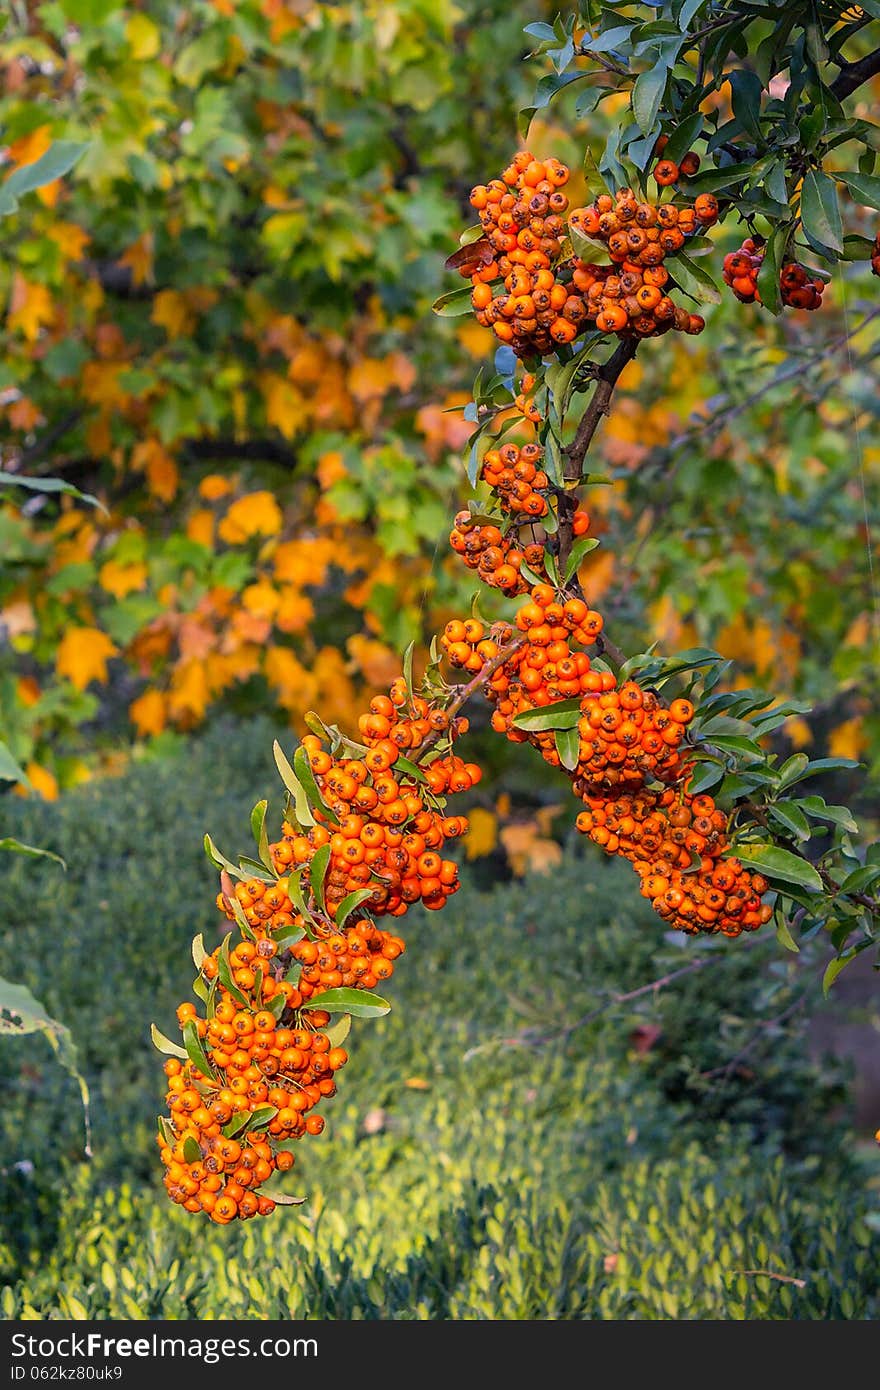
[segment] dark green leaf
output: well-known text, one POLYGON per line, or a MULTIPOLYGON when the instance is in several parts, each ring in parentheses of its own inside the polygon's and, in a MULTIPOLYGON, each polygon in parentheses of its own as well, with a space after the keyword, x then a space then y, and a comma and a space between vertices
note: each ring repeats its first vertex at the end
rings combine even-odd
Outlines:
POLYGON ((703 267, 691 259, 683 252, 666 257, 664 264, 681 289, 701 303, 716 304, 721 302, 721 294, 714 280, 703 267))
POLYGON ((633 114, 643 134, 647 135, 654 129, 668 78, 668 68, 658 60, 654 66, 641 73, 636 80, 632 90, 631 101, 633 114))
POLYGON ((832 171, 831 178, 844 183, 857 202, 876 209, 880 209, 880 176, 857 173, 846 173, 839 171, 832 171))
POLYGON ((862 893, 880 881, 880 865, 868 864, 851 872, 843 881, 839 887, 842 894, 862 893))
POLYGON ((848 808, 836 805, 828 805, 821 796, 812 795, 800 799, 798 803, 802 810, 809 816, 815 819, 827 820, 839 825, 851 834, 859 834, 859 827, 852 814, 848 808))
POLYGON ((272 864, 266 827, 268 801, 264 799, 258 802, 253 809, 251 815, 251 827, 258 850, 260 860, 267 869, 272 870, 272 864))
POLYGON ((202 1158, 202 1154, 200 1146, 197 1140, 191 1134, 184 1139, 183 1148, 184 1161, 189 1164, 195 1164, 200 1162, 202 1158))
POLYGON ((778 801, 768 806, 768 812, 771 819, 800 841, 808 841, 811 836, 811 829, 806 817, 795 802, 789 801, 778 801))
POLYGON ((802 187, 800 210, 802 223, 805 233, 820 246, 836 252, 843 252, 843 230, 836 186, 833 180, 820 171, 811 169, 805 174, 802 187))
POLYGON ((107 515, 107 509, 99 499, 92 495, 81 491, 72 484, 61 479, 53 477, 40 478, 23 476, 0 469, 0 486, 18 486, 33 491, 45 493, 58 493, 72 496, 97 508, 107 515))
POLYGON ((671 132, 663 151, 663 157, 679 165, 684 155, 690 151, 694 141, 701 132, 703 125, 703 116, 701 112, 696 112, 687 118, 671 132))
POLYGON ((437 298, 432 305, 433 312, 440 316, 449 317, 460 316, 474 312, 471 301, 472 287, 468 285, 448 292, 437 298))
POLYGON ((597 538, 583 536, 576 540, 573 545, 566 566, 564 578, 566 584, 577 571, 585 556, 601 544, 597 538))
POLYGON ((323 912, 325 908, 323 884, 331 855, 331 849, 329 843, 320 847, 315 853, 310 861, 309 872, 312 895, 319 909, 323 912))
POLYGON ((233 876, 241 880, 249 875, 244 873, 218 850, 208 833, 204 838, 204 848, 209 859, 217 868, 224 869, 233 876))
POLYGON ((372 896, 373 890, 369 888, 362 888, 352 892, 342 899, 337 908, 334 917, 337 928, 341 929, 349 917, 356 908, 372 896))
POLYGON ((306 750, 301 746, 295 750, 293 767, 295 776, 305 791, 310 807, 321 807, 323 811, 335 826, 339 824, 339 817, 329 806, 324 798, 310 765, 306 750))
POLYGON ((249 1001, 247 997, 233 980, 231 967, 229 959, 229 944, 232 934, 227 934, 222 944, 218 959, 218 977, 222 985, 232 996, 238 1002, 245 1008, 249 1007, 249 1001))
POLYGON ((775 916, 777 941, 788 950, 794 953, 799 953, 800 947, 793 937, 784 913, 778 910, 775 916))
POLYGON ((187 1054, 192 1065, 205 1076, 213 1080, 214 1075, 198 1034, 195 1020, 191 1019, 183 1026, 183 1038, 187 1054))
POLYGON ((3 184, 3 192, 16 198, 45 185, 67 174, 74 166, 88 147, 87 143, 65 140, 60 140, 53 143, 41 157, 29 164, 15 170, 3 184))
POLYGON ((557 702, 538 710, 524 711, 513 716, 513 726, 527 731, 542 732, 559 729, 563 730, 575 728, 581 717, 580 699, 574 698, 557 702))
POLYGON ((784 226, 775 230, 767 242, 763 260, 758 273, 757 284, 763 306, 775 316, 783 310, 780 283, 780 272, 785 248, 787 244, 789 229, 784 226))
POLYGON ((60 856, 53 852, 40 847, 35 847, 22 842, 13 837, 5 837, 0 840, 0 851, 12 852, 29 857, 35 857, 46 858, 58 863, 65 871, 67 867, 65 860, 60 856))
POLYGON ((696 196, 701 193, 719 193, 734 187, 751 175, 751 165, 746 161, 742 163, 732 164, 698 173, 694 178, 687 180, 687 189, 689 196, 696 196))

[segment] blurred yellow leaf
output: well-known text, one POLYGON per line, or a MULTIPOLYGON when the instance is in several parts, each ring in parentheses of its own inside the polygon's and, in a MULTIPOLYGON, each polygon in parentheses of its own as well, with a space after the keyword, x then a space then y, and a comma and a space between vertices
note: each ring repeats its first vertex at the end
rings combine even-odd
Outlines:
POLYGON ((282 512, 273 494, 268 491, 258 491, 244 496, 236 500, 220 523, 219 532, 221 538, 231 544, 243 542, 256 535, 275 535, 281 530, 283 522, 282 512))
POLYGON ((145 232, 127 248, 119 258, 119 264, 128 268, 131 272, 133 282, 136 287, 153 280, 154 237, 152 232, 145 232))
POLYGON ((262 580, 248 586, 243 591, 241 596, 243 605, 248 612, 260 617, 271 619, 277 611, 281 600, 278 590, 266 580, 262 580))
POLYGON ((302 395, 285 377, 270 373, 263 373, 260 379, 260 385, 265 405, 267 422, 276 428, 287 440, 292 439, 304 422, 305 415, 302 395))
POLYGON ((318 461, 316 472, 320 487, 325 491, 346 475, 346 470, 342 453, 334 450, 322 454, 318 461))
POLYGON ((541 836, 536 820, 505 826, 500 830, 500 839, 507 853, 513 873, 519 877, 529 871, 545 873, 560 863, 562 858, 562 850, 557 841, 541 836))
POLYGON ((151 321, 165 329, 169 338, 184 337, 189 335, 195 325, 196 317, 191 306, 183 294, 173 289, 163 289, 154 296, 151 321))
POLYGON ((133 58, 142 61, 155 57, 159 51, 161 39, 159 28, 146 14, 136 13, 126 22, 125 36, 133 58))
POLYGON ((118 649, 106 633, 92 627, 74 627, 67 630, 61 640, 56 652, 56 668, 59 675, 70 679, 77 689, 84 690, 93 680, 103 683, 107 680, 107 660, 118 653, 118 649))
POLYGON ((165 727, 167 715, 165 695, 160 691, 154 689, 146 691, 129 705, 129 715, 140 737, 159 735, 165 727))
POLYGON ((829 753, 833 757, 859 759, 867 741, 865 736, 862 717, 856 716, 838 726, 831 731, 828 742, 829 753))
POLYGON ((355 633, 347 641, 346 646, 354 661, 368 683, 372 686, 383 688, 388 687, 400 673, 400 656, 384 643, 361 633, 355 633))
POLYGON ((334 559, 335 547, 331 539, 327 537, 316 536, 299 538, 278 544, 272 557, 275 574, 279 580, 303 587, 307 585, 320 586, 324 581, 329 564, 334 559))
POLYGON ((205 475, 199 484, 198 489, 199 493, 205 500, 212 501, 218 500, 232 492, 232 484, 227 478, 218 474, 205 475))
POLYGON ((14 790, 20 795, 28 795, 33 793, 47 801, 53 801, 57 799, 59 794, 58 782, 53 773, 33 760, 27 763, 25 770, 31 784, 30 789, 23 783, 16 784, 14 790))
POLYGON ((310 598, 292 586, 282 586, 279 591, 279 601, 275 616, 275 625, 282 631, 290 634, 305 631, 314 617, 314 606, 310 598))
POLYGON ((114 560, 109 560, 99 570, 99 582, 106 591, 121 599, 129 593, 143 589, 146 585, 148 574, 147 566, 139 562, 122 564, 114 560))
POLYGON ((57 221, 47 229, 46 235, 57 245, 66 259, 75 261, 80 259, 91 239, 90 234, 76 224, 62 221, 57 221))
POLYGON ((181 662, 173 671, 168 698, 168 713, 174 722, 187 726, 202 719, 210 698, 210 693, 204 663, 200 660, 194 659, 181 662))
POLYGON ((808 723, 803 717, 795 715, 788 718, 782 726, 783 733, 788 737, 795 749, 799 750, 809 745, 814 741, 812 732, 808 723))
POLYGON ((10 164, 19 168, 33 163, 47 151, 52 141, 51 128, 49 124, 43 124, 13 142, 7 147, 6 152, 10 164))
POLYGON ((198 509, 188 517, 186 525, 186 534, 189 539, 209 549, 213 546, 214 534, 214 515, 209 509, 198 509))
POLYGON ((415 1076, 405 1079, 404 1084, 408 1089, 419 1091, 427 1091, 431 1089, 431 1083, 424 1078, 415 1076))
POLYGON ((131 463, 134 469, 145 472, 150 493, 163 501, 171 501, 176 494, 179 482, 179 470, 173 457, 158 438, 148 438, 138 443, 132 450, 131 463))
POLYGON ((54 318, 54 308, 52 298, 46 286, 27 280, 18 270, 13 273, 8 319, 7 323, 10 330, 19 329, 27 340, 33 342, 38 338, 42 327, 51 323, 54 318))
POLYGON ((469 828, 463 842, 467 859, 472 860, 487 856, 496 848, 498 841, 498 821, 496 815, 490 810, 478 806, 471 809, 468 813, 469 828))

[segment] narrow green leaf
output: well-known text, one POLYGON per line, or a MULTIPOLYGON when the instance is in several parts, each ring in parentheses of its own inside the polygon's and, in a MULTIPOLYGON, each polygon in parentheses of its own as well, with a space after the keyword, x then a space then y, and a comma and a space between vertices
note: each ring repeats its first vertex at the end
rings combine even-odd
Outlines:
POLYGON ((352 892, 342 899, 336 910, 334 918, 337 928, 341 928, 356 908, 372 896, 373 890, 369 888, 362 888, 352 892))
POLYGON ((234 1138, 242 1132, 248 1124, 250 1119, 250 1112, 244 1111, 239 1111, 234 1113, 229 1121, 223 1126, 222 1131, 223 1135, 228 1138, 234 1138))
POLYGON ((67 866, 66 861, 59 855, 46 849, 29 845, 22 842, 13 837, 5 837, 0 840, 0 851, 12 852, 29 857, 35 857, 46 858, 58 863, 66 872, 67 866))
POLYGON ((703 267, 691 259, 683 252, 679 251, 676 255, 667 256, 664 264, 681 289, 701 303, 716 304, 721 302, 720 290, 713 279, 703 267))
POLYGON ((880 879, 880 865, 874 864, 867 864, 850 873, 841 883, 840 890, 842 894, 850 894, 864 891, 874 886, 880 879))
POLYGON ((184 1025, 183 1036, 187 1054, 192 1065, 205 1076, 213 1080, 214 1074, 206 1055, 197 1031, 195 1020, 191 1019, 184 1025))
POLYGON ((432 306, 433 312, 439 316, 448 317, 462 316, 473 312, 473 307, 471 301, 472 287, 468 285, 445 293, 436 299, 432 306))
POLYGON ((768 807, 769 817, 799 841, 808 841, 811 837, 811 831, 809 823, 803 812, 794 801, 777 801, 768 807))
POLYGON ((363 990, 348 988, 333 988, 313 996, 300 1006, 304 1009, 322 1009, 330 1013, 343 1012, 358 1017, 372 1018, 382 1016, 390 1012, 391 1005, 381 997, 363 990))
POLYGON ((823 975, 822 987, 824 996, 827 997, 834 982, 846 966, 850 964, 857 955, 874 944, 869 938, 858 943, 830 961, 823 975))
POLYGON ((258 847, 259 858, 268 870, 272 870, 273 866, 269 849, 268 835, 266 825, 268 805, 268 801, 264 799, 256 804, 251 813, 251 826, 255 841, 258 847))
POLYGON ((335 824, 339 825, 339 817, 328 805, 320 789, 310 765, 306 750, 301 746, 296 749, 294 756, 294 767, 295 775, 305 790, 311 808, 320 807, 325 815, 335 824))
POLYGON ((584 536, 577 539, 572 546, 565 570, 564 580, 565 584, 573 577, 586 555, 599 546, 600 542, 598 538, 584 536))
POLYGON ((224 869, 230 874, 240 880, 247 878, 248 874, 244 873, 218 850, 210 835, 206 834, 204 838, 204 848, 209 859, 217 868, 224 869))
POLYGON ((774 315, 778 315, 782 309, 780 281, 780 273, 784 251, 789 236, 789 228, 783 226, 774 231, 766 246, 763 260, 758 273, 757 284, 763 306, 774 315))
POLYGON ((72 484, 62 479, 54 477, 30 477, 0 469, 0 486, 18 486, 30 490, 49 494, 56 493, 73 496, 77 499, 95 507, 107 515, 107 508, 98 498, 90 494, 83 492, 72 484))
POLYGON ((21 782, 27 785, 31 785, 26 774, 12 754, 7 744, 0 739, 0 781, 21 782))
POLYGON ((558 729, 554 731, 554 741, 562 766, 569 770, 573 770, 577 767, 579 758, 579 737, 577 728, 564 729, 558 729))
POLYGON ((331 1048, 341 1046, 349 1034, 351 1027, 351 1014, 343 1013, 332 1023, 323 1030, 328 1039, 331 1048))
POLYGON ((325 911, 324 888, 324 881, 331 854, 330 844, 328 843, 320 847, 313 856, 309 865, 309 872, 312 895, 320 911, 325 911))
POLYGON ((197 1140, 190 1134, 184 1141, 183 1148, 184 1161, 189 1164, 195 1164, 201 1161, 202 1157, 201 1149, 197 1140))
POLYGON ((666 86, 668 75, 668 68, 659 58, 653 67, 647 69, 638 76, 632 89, 631 100, 633 114, 643 135, 647 136, 654 128, 666 86))
POLYGON ((662 157, 678 164, 686 153, 690 151, 694 141, 699 135, 702 129, 704 119, 701 112, 697 112, 682 121, 680 125, 670 133, 667 143, 664 148, 662 157))
POLYGON ((163 1054, 185 1060, 188 1056, 187 1051, 170 1039, 159 1030, 155 1024, 151 1024, 150 1032, 152 1044, 163 1054))
POLYGON ((828 805, 821 796, 812 795, 800 799, 798 804, 807 815, 814 819, 827 820, 840 825, 843 829, 852 834, 859 834, 859 826, 848 807, 833 805, 828 805))
POLYGON ((778 942, 788 950, 794 953, 799 953, 800 947, 794 938, 792 934, 784 913, 780 911, 775 914, 776 928, 776 937, 778 942))
POLYGON ((701 193, 720 193, 741 183, 751 175, 751 165, 749 161, 707 170, 687 181, 687 189, 689 196, 696 196, 701 193))
POLYGON ((276 765, 284 785, 293 797, 295 817, 299 825, 305 829, 314 826, 315 822, 305 790, 296 776, 292 767, 282 749, 279 743, 276 739, 273 743, 273 753, 276 765))
POLYGON ((239 855, 239 867, 246 878, 254 878, 266 884, 274 884, 278 877, 274 870, 267 869, 261 861, 246 855, 239 855))
POLYGON ((253 929, 248 922, 241 904, 237 898, 233 896, 230 900, 235 920, 241 931, 244 938, 251 941, 255 941, 256 937, 253 929))
POLYGON ((428 781, 423 770, 420 766, 404 756, 399 755, 393 766, 395 770, 405 774, 419 784, 424 784, 428 781))
POLYGON ((200 972, 203 962, 208 954, 204 945, 203 935, 199 933, 192 940, 191 948, 192 958, 196 969, 200 972))
POLYGON ((231 937, 231 933, 224 938, 218 958, 218 977, 222 986, 231 994, 234 999, 245 1007, 249 1007, 249 1000, 233 980, 231 967, 229 959, 229 944, 231 937))
POLYGON ((55 141, 36 161, 15 170, 3 184, 3 191, 16 198, 63 177, 71 170, 88 148, 88 143, 65 140, 55 141))

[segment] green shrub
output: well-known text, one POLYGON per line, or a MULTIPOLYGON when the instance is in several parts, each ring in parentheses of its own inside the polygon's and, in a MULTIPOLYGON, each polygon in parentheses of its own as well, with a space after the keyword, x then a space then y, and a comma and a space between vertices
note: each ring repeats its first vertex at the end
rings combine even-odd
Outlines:
POLYGON ((843 1094, 839 1079, 807 1062, 799 1013, 775 1025, 804 987, 803 968, 768 942, 671 943, 634 889, 634 876, 573 845, 558 872, 480 893, 468 885, 441 916, 421 914, 392 985, 393 1013, 377 1023, 354 1021, 347 1067, 323 1137, 300 1144, 288 1188, 307 1195, 306 1205, 223 1231, 169 1206, 160 1185, 153 1124, 164 1094, 161 1060, 149 1043, 149 1021, 173 1034, 175 1005, 190 994, 189 939, 199 930, 213 943, 222 922, 214 906, 215 879, 200 846, 206 828, 225 851, 244 849, 248 810, 260 795, 276 796, 268 725, 221 728, 190 747, 184 760, 136 766, 125 778, 85 786, 53 806, 16 804, 12 831, 65 853, 68 875, 14 861, 0 880, 5 972, 21 978, 73 1032, 94 1099, 94 1160, 85 1162, 78 1094, 38 1041, 3 1044, 7 1075, 0 1118, 0 1206, 6 1217, 0 1252, 5 1317, 636 1318, 865 1318, 876 1312, 880 1265, 865 1218, 864 1184, 831 1111, 843 1094), (616 1005, 613 998, 704 957, 711 962, 660 990, 616 1005))

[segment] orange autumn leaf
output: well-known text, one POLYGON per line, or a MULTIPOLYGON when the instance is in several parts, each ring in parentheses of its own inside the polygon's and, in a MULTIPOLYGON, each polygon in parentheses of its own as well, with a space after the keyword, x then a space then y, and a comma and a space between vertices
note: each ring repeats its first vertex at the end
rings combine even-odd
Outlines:
POLYGON ((288 440, 292 439, 305 420, 303 397, 290 381, 278 375, 270 373, 263 373, 260 379, 260 388, 263 396, 268 424, 276 428, 288 440))
POLYGON ((14 271, 7 324, 10 330, 20 330, 26 339, 31 342, 36 341, 43 327, 52 323, 55 315, 53 300, 46 286, 26 279, 19 271, 14 271))
POLYGON ((349 638, 346 644, 348 650, 357 667, 371 686, 386 688, 400 674, 400 657, 384 643, 357 632, 349 638))
POLYGON ((264 670, 267 681, 276 693, 280 706, 292 710, 301 710, 309 707, 314 703, 317 692, 317 683, 290 648, 275 646, 270 646, 265 653, 264 670))
POLYGON ((121 599, 131 592, 142 590, 146 585, 148 574, 147 566, 140 562, 122 564, 114 560, 108 560, 99 571, 99 582, 106 591, 121 599))
POLYGON ((487 856, 496 848, 498 841, 498 819, 492 811, 482 807, 473 807, 468 814, 468 832, 463 842, 466 858, 472 860, 487 856))
POLYGON ((536 820, 504 826, 498 834, 507 854, 513 873, 517 876, 523 876, 527 871, 545 873, 559 864, 562 858, 562 847, 554 840, 542 836, 536 820))
POLYGON ((182 662, 176 666, 172 674, 167 706, 169 716, 174 722, 185 726, 199 722, 203 718, 210 699, 210 692, 204 664, 201 660, 195 659, 182 662))
POLYGON ((167 718, 166 697, 160 690, 147 690, 129 705, 129 716, 140 737, 157 736, 165 727, 167 718))
POLYGON ((131 455, 131 465, 136 470, 145 472, 150 493, 162 501, 171 501, 176 494, 179 483, 179 470, 173 457, 157 438, 148 438, 135 445, 131 455))
POLYGON ((308 596, 291 586, 282 586, 279 592, 280 600, 275 615, 275 626, 282 632, 293 634, 306 631, 314 616, 314 605, 308 596))
POLYGON ((846 721, 831 731, 828 742, 829 753, 833 757, 848 758, 858 760, 867 743, 862 717, 856 716, 846 721))
POLYGON ((8 406, 7 415, 9 422, 14 429, 27 433, 45 420, 38 407, 26 397, 21 397, 8 406))
MULTIPOLYGON (((83 396, 89 403, 113 409, 119 408, 129 399, 128 394, 120 384, 119 379, 127 365, 117 361, 90 361, 83 366, 81 379, 83 396)), ((109 431, 107 436, 109 448, 109 431)))
POLYGON ((182 293, 173 289, 163 289, 154 296, 151 321, 159 326, 164 328, 169 338, 185 337, 190 334, 195 325, 196 317, 190 304, 182 293))
POLYGON ((119 264, 128 268, 131 272, 133 282, 136 287, 152 281, 153 275, 154 237, 152 232, 145 232, 125 250, 119 259, 119 264))
POLYGON ((203 546, 207 549, 211 549, 214 538, 214 515, 209 509, 198 509, 189 516, 186 525, 186 534, 189 539, 203 546))
POLYGON ((106 633, 92 627, 75 627, 67 630, 60 642, 56 652, 56 670, 60 676, 68 678, 77 689, 84 690, 93 680, 104 684, 108 679, 107 660, 117 654, 119 650, 106 633))
POLYGON ((62 254, 67 260, 74 261, 81 259, 91 239, 90 234, 81 227, 73 223, 58 221, 47 229, 46 235, 58 246, 62 254))
POLYGON ((362 403, 384 395, 393 389, 406 391, 415 381, 415 368, 402 353, 393 353, 383 359, 360 358, 348 374, 348 387, 354 397, 362 403))
POLYGON ((272 493, 268 491, 258 491, 246 495, 234 501, 219 526, 219 533, 222 539, 231 544, 242 543, 257 535, 273 536, 282 529, 283 518, 280 506, 272 493))
POLYGON ((30 760, 24 769, 30 784, 29 788, 25 783, 17 783, 14 790, 17 794, 26 796, 34 794, 47 801, 53 801, 57 799, 59 794, 59 784, 53 773, 35 761, 30 760))
POLYGON ((229 494, 232 490, 232 484, 228 479, 218 474, 205 475, 199 484, 198 490, 201 497, 209 501, 216 501, 229 494))
POLYGON ((273 618, 279 607, 281 601, 281 597, 277 589, 267 580, 261 580, 248 586, 242 591, 241 600, 246 610, 253 615, 267 619, 273 618))

